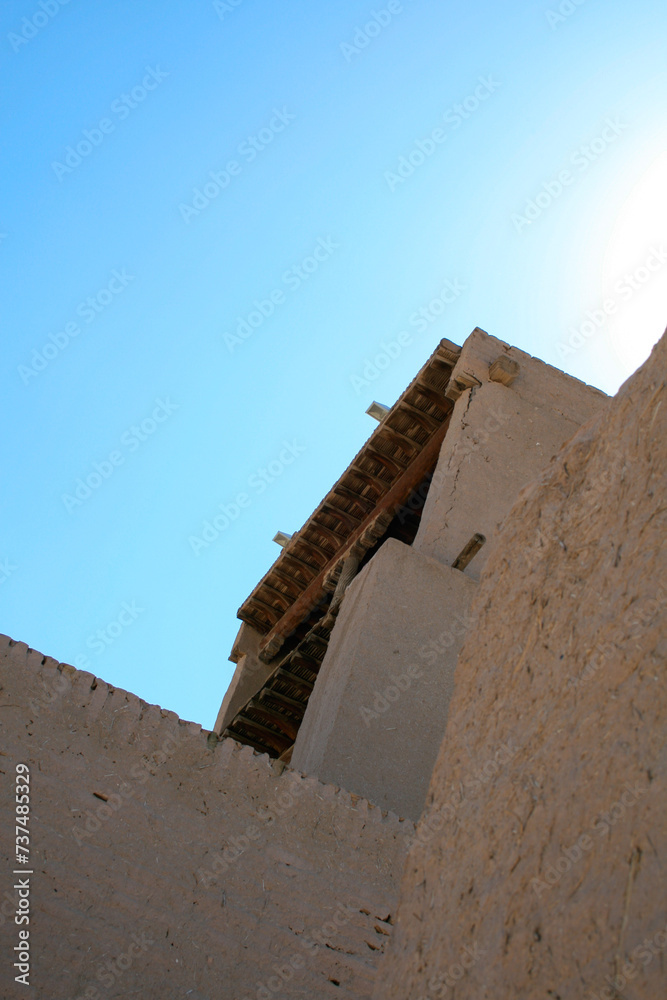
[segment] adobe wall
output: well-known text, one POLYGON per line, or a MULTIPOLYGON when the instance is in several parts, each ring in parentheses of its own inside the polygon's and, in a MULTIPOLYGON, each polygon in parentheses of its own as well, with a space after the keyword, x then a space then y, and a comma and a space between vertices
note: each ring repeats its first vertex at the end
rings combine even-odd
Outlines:
POLYGON ((459 572, 430 559, 394 538, 387 540, 349 586, 295 744, 292 762, 295 768, 363 795, 378 805, 416 821, 422 813, 431 774, 444 733, 458 652, 470 623, 469 608, 478 585, 459 572))
POLYGON ((127 693, 1 636, 0 645, 0 721, 2 725, 2 846, 11 852, 0 889, 0 996, 55 1000, 182 997, 191 1000, 241 1000, 279 996, 340 1000, 370 996, 375 967, 389 937, 406 837, 412 826, 352 795, 304 776, 228 739, 223 741, 127 693), (10 957, 20 929, 13 921, 16 908, 13 800, 16 763, 29 763, 31 785, 31 869, 30 987, 14 983, 10 957))
MULTIPOLYGON (((607 395, 476 328, 465 341, 450 380, 450 390, 458 396, 430 486, 413 550, 450 568, 474 534, 481 533, 487 541, 461 572, 478 582, 503 517, 507 515, 521 488, 539 474, 550 459, 584 422, 608 403, 607 395), (495 373, 493 366, 499 357, 511 374, 495 373)), ((386 594, 376 572, 372 600, 367 596, 366 614, 371 631, 378 641, 357 643, 353 636, 341 635, 342 624, 351 613, 349 630, 364 627, 358 611, 349 612, 353 589, 349 589, 311 699, 318 706, 307 710, 294 750, 293 763, 306 772, 340 784, 415 819, 419 816, 443 732, 449 700, 435 689, 420 704, 401 698, 402 716, 394 728, 394 742, 390 741, 387 720, 376 729, 384 734, 373 760, 371 735, 364 726, 352 756, 348 751, 350 737, 368 700, 342 705, 338 694, 345 686, 347 699, 356 691, 372 701, 392 682, 385 674, 396 665, 393 650, 385 657, 382 638, 404 630, 413 640, 400 643, 405 668, 418 654, 418 650, 448 629, 447 618, 431 603, 433 618, 424 617, 417 603, 402 605, 400 596, 387 579, 386 594), (423 751, 415 756, 414 778, 402 776, 403 729, 412 734, 420 725, 424 731, 423 751), (333 709, 328 706, 334 697, 340 713, 332 733, 333 709), (412 622, 419 620, 425 626, 418 636, 412 622), (340 683, 333 675, 340 669, 340 683)), ((259 633, 243 624, 231 655, 238 664, 217 716, 214 730, 221 734, 275 670, 275 661, 268 665, 258 659, 259 633)), ((446 676, 454 669, 459 642, 439 658, 446 676)), ((457 615, 464 613, 457 596, 457 615)))
POLYGON ((446 735, 431 782, 428 804, 406 866, 393 944, 379 971, 375 997, 399 1000, 452 996, 459 1000, 556 998, 661 1000, 666 994, 667 974, 667 758, 664 739, 667 710, 665 614, 667 607, 667 511, 664 494, 667 477, 667 339, 663 338, 649 359, 601 414, 577 433, 536 483, 524 490, 503 529, 473 605, 479 624, 460 654, 446 735), (510 752, 499 756, 497 747, 510 743, 510 752))
POLYGON ((222 734, 238 713, 263 686, 275 669, 275 663, 266 664, 259 659, 260 634, 247 624, 243 623, 235 640, 230 659, 236 663, 236 668, 224 697, 213 728, 218 735, 222 734))
POLYGON ((296 741, 292 762, 299 770, 339 784, 416 821, 421 815, 431 774, 444 735, 458 653, 469 624, 469 604, 500 525, 523 486, 533 479, 587 418, 609 404, 607 396, 477 329, 467 338, 449 382, 455 394, 460 391, 428 493, 418 533, 412 547, 388 539, 348 589, 296 741), (450 568, 474 534, 484 535, 487 541, 462 571, 450 568), (499 373, 511 384, 495 381, 494 363, 499 357, 506 368, 499 373))
POLYGON ((449 383, 474 384, 458 396, 414 544, 415 549, 450 566, 474 534, 482 533, 488 541, 463 572, 477 581, 490 554, 499 525, 511 509, 521 489, 538 476, 550 460, 579 427, 608 404, 608 396, 477 328, 466 340, 449 383), (490 365, 500 357, 518 365, 518 373, 509 386, 491 379, 490 365))

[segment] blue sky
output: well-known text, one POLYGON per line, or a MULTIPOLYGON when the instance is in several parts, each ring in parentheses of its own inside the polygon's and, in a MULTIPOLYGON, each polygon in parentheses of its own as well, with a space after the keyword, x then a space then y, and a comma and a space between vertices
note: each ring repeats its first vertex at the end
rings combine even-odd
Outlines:
POLYGON ((658 0, 512 3, 360 2, 161 0, 4 0, 0 26, 4 195, 0 219, 3 304, 3 486, 0 504, 0 628, 13 637, 211 728, 234 666, 226 660, 239 624, 235 611, 278 554, 273 533, 298 529, 376 426, 364 411, 373 398, 391 405, 443 336, 460 344, 476 325, 610 393, 642 362, 667 322, 667 129, 665 125, 667 7, 658 0), (204 545, 204 524, 226 509, 228 524, 204 545), (396 356, 381 371, 373 361, 387 349, 396 356))

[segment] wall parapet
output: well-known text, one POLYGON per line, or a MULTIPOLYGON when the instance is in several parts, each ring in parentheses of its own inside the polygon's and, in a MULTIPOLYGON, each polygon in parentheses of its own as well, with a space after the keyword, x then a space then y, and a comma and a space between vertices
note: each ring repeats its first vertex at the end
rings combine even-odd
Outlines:
MULTIPOLYGON (((401 871, 413 825, 336 786, 321 783, 232 740, 225 739, 102 680, 2 635, 0 639, 0 693, 7 778, 19 761, 29 764, 31 777, 31 864, 35 882, 30 929, 34 946, 31 982, 42 996, 48 982, 52 1000, 107 1000, 104 986, 118 983, 119 992, 138 990, 145 999, 161 997, 167 981, 172 990, 194 990, 198 1000, 252 1000, 269 995, 284 979, 296 996, 352 998, 370 996, 377 961, 389 938, 401 871), (131 947, 133 934, 148 944, 125 971, 115 964, 131 947)), ((11 891, 0 903, 0 923, 9 926, 14 909, 11 891)), ((4 829, 10 826, 9 796, 3 796, 4 829)))

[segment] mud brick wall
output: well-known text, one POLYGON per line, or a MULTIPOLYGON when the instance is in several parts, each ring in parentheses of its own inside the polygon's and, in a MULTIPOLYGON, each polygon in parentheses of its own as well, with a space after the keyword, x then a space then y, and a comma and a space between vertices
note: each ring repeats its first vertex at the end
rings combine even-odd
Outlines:
POLYGON ((1 636, 0 641, 0 702, 2 793, 1 842, 5 858, 0 889, 0 996, 39 1000, 108 1000, 135 996, 145 1000, 254 1000, 258 997, 357 998, 371 995, 375 968, 389 938, 400 874, 412 825, 334 787, 321 784, 229 740, 223 740, 127 693, 1 636), (27 762, 31 776, 31 986, 15 984, 10 958, 20 930, 14 923, 14 776, 17 762, 27 762))
POLYGON ((666 674, 667 538, 667 342, 664 337, 650 358, 594 420, 581 428, 535 483, 523 490, 504 526, 473 605, 479 628, 467 637, 458 663, 446 734, 402 884, 397 924, 387 956, 381 964, 374 996, 380 1000, 450 997, 461 1000, 520 997, 524 1000, 662 1000, 667 994, 667 754, 667 679, 666 674))

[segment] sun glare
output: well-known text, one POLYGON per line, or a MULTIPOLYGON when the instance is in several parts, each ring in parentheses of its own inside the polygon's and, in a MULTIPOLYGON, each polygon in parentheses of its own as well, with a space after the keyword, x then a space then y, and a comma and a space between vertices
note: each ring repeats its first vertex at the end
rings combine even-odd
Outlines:
POLYGON ((605 323, 609 345, 621 362, 628 375, 644 362, 667 325, 667 151, 658 156, 631 189, 622 205, 614 223, 602 263, 601 282, 604 297, 599 306, 609 313, 605 323))

